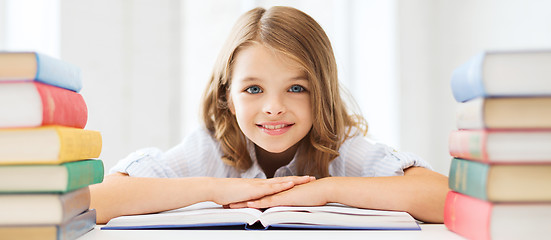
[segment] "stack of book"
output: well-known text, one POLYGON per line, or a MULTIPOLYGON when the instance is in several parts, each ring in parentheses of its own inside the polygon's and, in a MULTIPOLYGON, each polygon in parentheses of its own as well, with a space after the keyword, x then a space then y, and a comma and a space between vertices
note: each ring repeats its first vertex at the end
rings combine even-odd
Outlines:
POLYGON ((551 237, 551 49, 538 51, 503 51, 485 52, 475 57, 454 71, 451 82, 453 94, 458 103, 457 129, 451 132, 449 142, 449 151, 453 158, 451 164, 449 178, 450 191, 447 196, 445 207, 445 224, 448 229, 470 239, 541 239, 551 237))
POLYGON ((79 70, 76 66, 42 54, 31 52, 0 52, 0 239, 74 239, 88 232, 95 226, 96 218, 95 210, 90 210, 90 198, 89 185, 102 182, 104 171, 102 160, 97 159, 101 151, 101 135, 98 131, 84 130, 88 115, 85 101, 79 93, 82 83, 79 70))

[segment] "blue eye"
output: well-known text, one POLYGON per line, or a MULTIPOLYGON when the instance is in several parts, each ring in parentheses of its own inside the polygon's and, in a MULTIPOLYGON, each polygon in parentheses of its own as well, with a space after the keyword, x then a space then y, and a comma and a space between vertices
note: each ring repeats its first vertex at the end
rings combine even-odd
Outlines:
POLYGON ((299 85, 294 85, 288 90, 291 92, 295 92, 297 93, 305 91, 305 88, 299 85))
POLYGON ((261 93, 262 91, 259 86, 253 86, 246 88, 246 91, 249 93, 254 94, 261 93))

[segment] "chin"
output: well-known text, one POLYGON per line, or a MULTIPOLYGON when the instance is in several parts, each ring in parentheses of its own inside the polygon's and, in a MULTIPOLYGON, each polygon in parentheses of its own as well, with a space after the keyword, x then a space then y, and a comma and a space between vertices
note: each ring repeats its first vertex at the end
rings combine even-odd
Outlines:
POLYGON ((262 148, 266 151, 272 153, 282 153, 289 149, 290 148, 279 149, 281 148, 262 148))
POLYGON ((268 144, 264 145, 257 145, 265 151, 276 154, 278 153, 282 153, 290 149, 292 147, 290 146, 276 146, 268 144))

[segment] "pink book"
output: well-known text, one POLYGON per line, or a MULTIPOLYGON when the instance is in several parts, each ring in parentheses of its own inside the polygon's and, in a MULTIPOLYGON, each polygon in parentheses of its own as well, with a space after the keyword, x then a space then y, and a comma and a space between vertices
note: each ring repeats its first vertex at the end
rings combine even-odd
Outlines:
POLYGON ((551 203, 495 203, 481 200, 452 191, 449 191, 445 202, 444 217, 444 224, 450 230, 460 235, 469 239, 541 239, 548 238, 551 234, 551 228, 549 227, 551 222, 551 203))
POLYGON ((22 82, 4 82, 0 83, 0 128, 9 128, 36 127, 48 125, 57 125, 84 129, 87 122, 88 113, 86 104, 83 98, 79 93, 62 88, 34 81, 26 81, 22 82))

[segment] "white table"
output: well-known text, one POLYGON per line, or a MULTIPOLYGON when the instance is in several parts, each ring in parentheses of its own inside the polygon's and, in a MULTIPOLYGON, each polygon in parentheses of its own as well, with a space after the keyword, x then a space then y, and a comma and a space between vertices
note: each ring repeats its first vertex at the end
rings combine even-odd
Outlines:
POLYGON ((444 239, 448 240, 459 239, 465 239, 460 236, 450 231, 442 224, 420 224, 422 231, 313 231, 291 230, 258 231, 232 230, 99 230, 104 225, 98 225, 95 229, 79 238, 78 240, 89 240, 93 239, 110 240, 116 240, 129 239, 133 240, 148 239, 160 240, 169 239, 220 239, 229 240, 233 239, 238 240, 265 240, 272 239, 276 240, 299 239, 329 239, 333 240, 344 239, 397 239, 401 240, 406 239, 420 239, 424 240, 429 239, 444 239))

